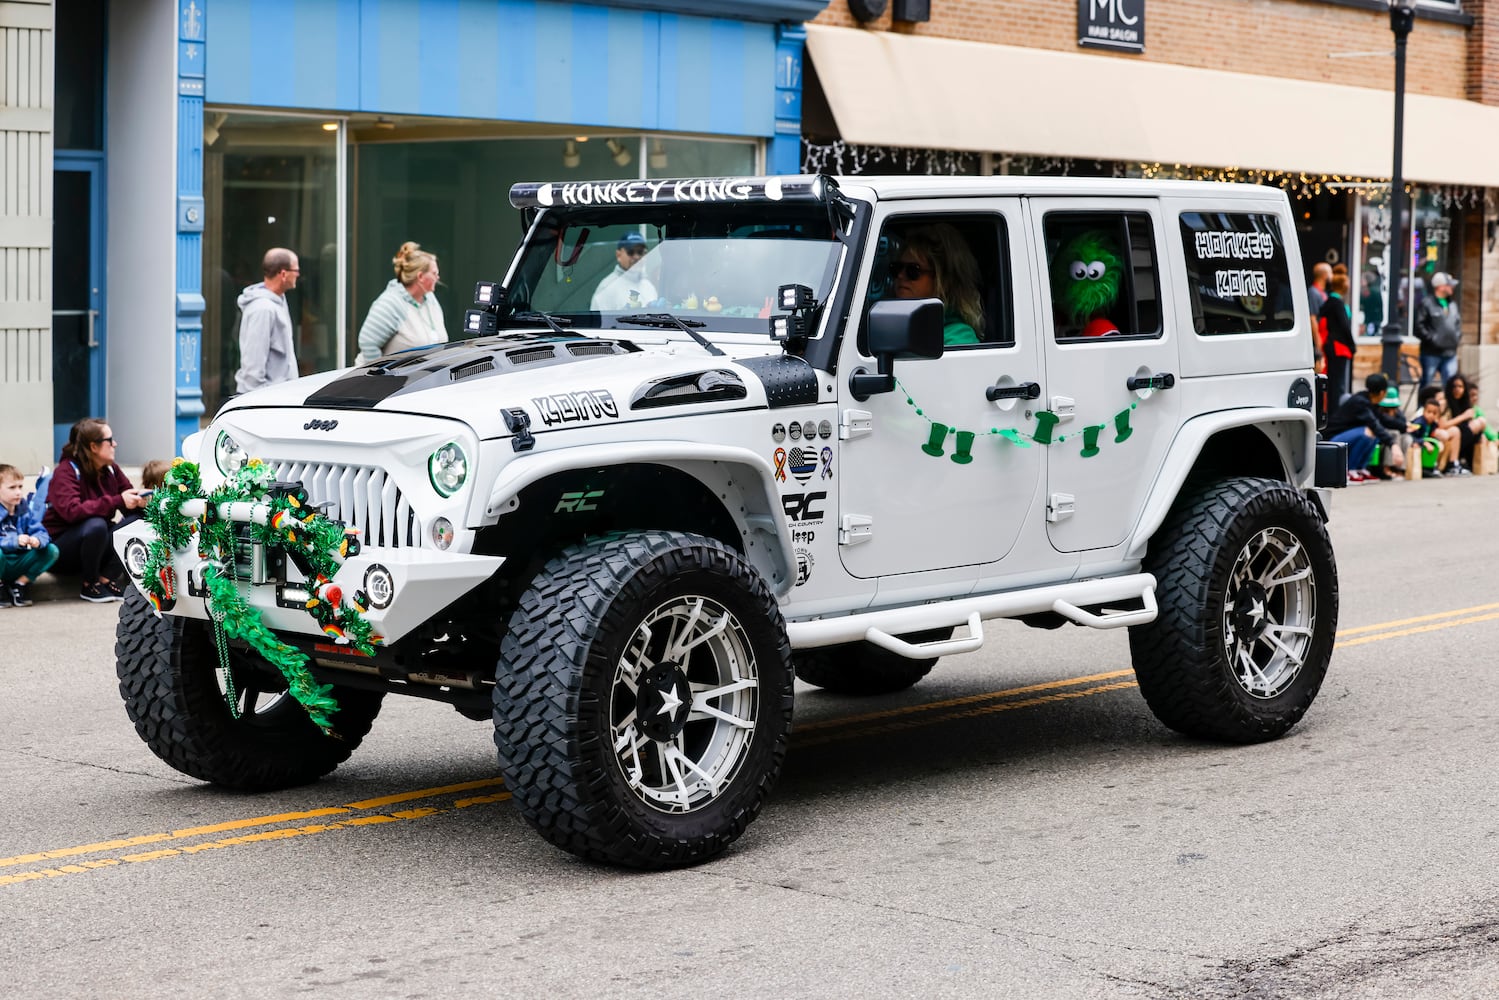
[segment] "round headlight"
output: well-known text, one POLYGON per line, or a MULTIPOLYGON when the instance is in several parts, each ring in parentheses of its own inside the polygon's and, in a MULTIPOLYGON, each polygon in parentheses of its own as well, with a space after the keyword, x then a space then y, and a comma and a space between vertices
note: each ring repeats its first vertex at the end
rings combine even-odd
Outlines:
POLYGON ((445 498, 454 495, 465 482, 468 470, 467 458, 461 447, 455 442, 450 442, 433 453, 429 460, 429 477, 433 487, 439 495, 445 498))
POLYGON ((248 457, 246 453, 225 430, 220 432, 216 440, 214 452, 216 464, 221 474, 227 476, 231 475, 244 465, 248 457))

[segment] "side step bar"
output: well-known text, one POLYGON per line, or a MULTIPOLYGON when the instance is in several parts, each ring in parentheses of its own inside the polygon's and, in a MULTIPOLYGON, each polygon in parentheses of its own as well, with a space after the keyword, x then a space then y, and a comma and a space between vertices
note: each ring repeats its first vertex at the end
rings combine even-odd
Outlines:
POLYGON ((1124 577, 1100 579, 845 616, 841 617, 787 623, 788 637, 793 649, 806 649, 865 640, 900 656, 915 659, 949 655, 976 650, 986 642, 982 620, 1016 617, 1029 614, 1053 612, 1077 624, 1097 629, 1111 629, 1152 622, 1159 612, 1154 593, 1156 582, 1152 574, 1136 574, 1124 577), (896 637, 900 634, 967 625, 968 635, 926 643, 910 643, 896 637), (1089 611, 1085 608, 1135 600, 1143 602, 1141 609, 1102 614, 1089 611))

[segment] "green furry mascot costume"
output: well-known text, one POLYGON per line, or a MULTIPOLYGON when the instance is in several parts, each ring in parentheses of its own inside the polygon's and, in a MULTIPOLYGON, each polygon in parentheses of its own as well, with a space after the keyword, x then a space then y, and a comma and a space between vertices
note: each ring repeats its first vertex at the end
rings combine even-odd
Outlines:
POLYGON ((1105 315, 1117 302, 1122 274, 1122 260, 1113 248, 1113 242, 1098 232, 1084 232, 1070 239, 1052 261, 1053 290, 1057 305, 1064 317, 1073 325, 1080 328, 1083 336, 1093 337, 1120 333, 1119 328, 1105 315))

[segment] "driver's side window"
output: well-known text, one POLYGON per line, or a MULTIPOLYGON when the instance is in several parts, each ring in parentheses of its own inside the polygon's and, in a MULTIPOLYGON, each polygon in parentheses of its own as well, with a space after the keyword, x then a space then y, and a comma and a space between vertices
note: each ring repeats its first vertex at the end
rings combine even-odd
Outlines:
POLYGON ((880 233, 869 290, 869 304, 884 299, 940 299, 944 306, 944 345, 947 352, 986 346, 1006 346, 1014 344, 1008 252, 1008 236, 1003 216, 989 214, 899 216, 888 219, 880 233))

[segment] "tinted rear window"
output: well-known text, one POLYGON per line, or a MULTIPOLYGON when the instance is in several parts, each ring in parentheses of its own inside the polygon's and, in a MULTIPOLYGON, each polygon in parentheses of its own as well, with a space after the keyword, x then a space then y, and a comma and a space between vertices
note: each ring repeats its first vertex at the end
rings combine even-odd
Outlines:
POLYGON ((1204 336, 1281 332, 1294 328, 1294 309, 1286 249, 1277 216, 1261 213, 1183 212, 1180 222, 1195 332, 1204 336))

